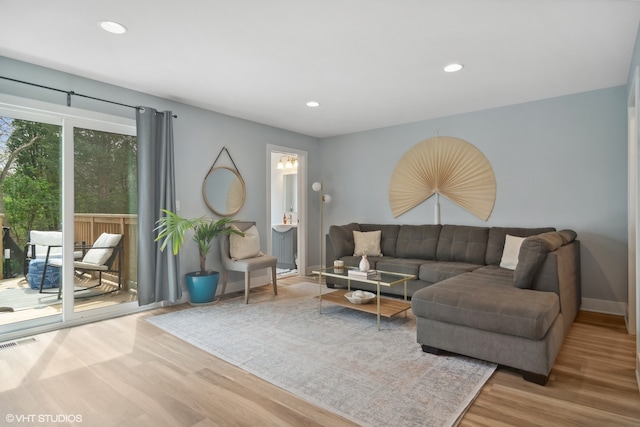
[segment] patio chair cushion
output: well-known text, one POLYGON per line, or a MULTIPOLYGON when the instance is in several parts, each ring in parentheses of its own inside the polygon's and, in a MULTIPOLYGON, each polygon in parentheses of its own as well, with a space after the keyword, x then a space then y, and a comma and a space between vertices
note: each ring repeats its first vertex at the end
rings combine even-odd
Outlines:
POLYGON ((82 260, 83 263, 97 265, 101 265, 105 264, 112 254, 114 248, 119 242, 122 236, 119 234, 102 233, 94 243, 92 248, 88 251, 82 260))

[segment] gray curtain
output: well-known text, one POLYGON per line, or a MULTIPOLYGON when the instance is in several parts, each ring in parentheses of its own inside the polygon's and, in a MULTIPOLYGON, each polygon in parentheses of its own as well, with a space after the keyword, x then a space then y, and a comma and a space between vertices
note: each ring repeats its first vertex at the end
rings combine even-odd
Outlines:
POLYGON ((178 259, 171 250, 159 251, 159 242, 155 242, 155 232, 156 222, 162 214, 160 210, 165 209, 175 212, 175 184, 172 113, 170 111, 160 112, 148 107, 138 109, 136 116, 137 122, 138 206, 138 301, 140 306, 162 301, 174 302, 181 298, 182 292, 178 271, 178 259))

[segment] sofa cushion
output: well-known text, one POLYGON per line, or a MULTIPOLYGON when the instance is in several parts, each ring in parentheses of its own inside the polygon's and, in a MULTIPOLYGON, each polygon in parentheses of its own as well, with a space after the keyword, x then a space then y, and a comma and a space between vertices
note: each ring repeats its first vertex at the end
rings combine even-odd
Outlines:
POLYGON ((436 257, 437 244, 442 225, 402 225, 399 231, 396 246, 396 257, 403 258, 411 258, 427 260, 434 260, 436 257))
POLYGON ((412 295, 412 311, 417 316, 448 323, 536 340, 543 338, 559 313, 559 300, 556 293, 515 288, 511 285, 511 281, 505 278, 487 277, 472 272, 460 275, 418 290, 412 295))
POLYGON ((520 237, 526 237, 543 233, 555 231, 555 228, 550 227, 542 228, 527 228, 505 227, 490 227, 487 245, 487 250, 485 263, 488 265, 500 265, 501 260, 505 243, 505 237, 507 234, 520 237))
POLYGON ((485 227, 464 226, 452 225, 443 225, 440 234, 438 242, 436 260, 441 261, 452 261, 465 262, 475 264, 484 265, 486 253, 489 228, 485 227))
POLYGON ((488 265, 474 270, 474 274, 481 275, 490 278, 496 278, 504 279, 511 283, 513 282, 514 272, 513 270, 505 269, 495 265, 488 265))
POLYGON ((399 224, 359 224, 360 231, 365 232, 379 230, 381 231, 381 241, 380 245, 381 251, 384 256, 396 257, 396 244, 400 228, 399 224))
POLYGON ((423 261, 421 265, 420 264, 418 279, 433 283, 439 282, 454 276, 473 271, 483 266, 481 265, 458 262, 434 261, 423 261))
POLYGON ((352 223, 340 226, 332 225, 329 230, 329 238, 332 243, 334 258, 339 259, 345 256, 352 256, 354 253, 355 246, 353 234, 353 230, 360 231, 358 223, 352 223))
POLYGON ((380 258, 376 265, 376 269, 383 271, 415 275, 418 278, 420 266, 426 261, 422 259, 388 258, 390 259, 384 258, 380 258))
POLYGON ((381 238, 381 231, 379 230, 367 232, 364 232, 353 230, 354 240, 354 256, 360 256, 364 255, 371 256, 383 256, 380 246, 381 238))
POLYGON ((524 289, 530 288, 533 282, 536 273, 549 252, 553 251, 564 245, 573 241, 576 237, 576 233, 571 230, 561 230, 563 231, 549 232, 528 237, 523 241, 520 250, 518 264, 514 272, 514 285, 519 288, 524 289))

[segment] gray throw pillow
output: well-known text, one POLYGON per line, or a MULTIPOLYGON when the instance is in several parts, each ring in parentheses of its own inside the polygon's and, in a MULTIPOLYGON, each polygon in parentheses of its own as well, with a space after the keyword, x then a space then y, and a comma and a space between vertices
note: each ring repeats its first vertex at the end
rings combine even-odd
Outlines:
POLYGON ((354 254, 355 244, 353 235, 353 231, 361 231, 358 223, 352 223, 340 226, 332 225, 329 230, 329 237, 333 247, 334 258, 339 259, 344 256, 351 256, 354 254))

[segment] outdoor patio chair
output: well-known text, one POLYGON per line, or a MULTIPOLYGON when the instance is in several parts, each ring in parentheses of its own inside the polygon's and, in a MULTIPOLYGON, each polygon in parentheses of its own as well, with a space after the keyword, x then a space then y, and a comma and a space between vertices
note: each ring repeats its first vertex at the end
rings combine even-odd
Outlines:
MULTIPOLYGON (((81 274, 98 272, 98 283, 94 285, 75 289, 75 292, 83 291, 98 287, 102 285, 102 273, 117 273, 118 281, 118 287, 114 290, 88 295, 92 297, 121 290, 122 280, 123 252, 123 243, 121 234, 116 234, 102 233, 91 247, 83 245, 81 248, 85 254, 80 261, 74 261, 74 269, 80 276, 81 274)), ((54 268, 60 270, 62 267, 62 257, 51 258, 50 254, 53 247, 50 246, 47 251, 40 287, 40 293, 51 293, 43 291, 47 269, 54 268)), ((58 299, 61 299, 62 286, 58 286, 58 299)))
MULTIPOLYGON (((260 252, 259 243, 259 237, 256 229, 252 236, 245 236, 253 248, 246 253, 253 252, 252 256, 247 258, 239 259, 232 257, 231 250, 231 237, 228 235, 222 235, 220 239, 221 257, 223 267, 222 270, 222 285, 221 296, 225 294, 228 277, 228 272, 233 271, 244 272, 245 290, 245 304, 249 301, 250 282, 251 272, 261 269, 267 268, 271 268, 274 295, 277 295, 276 268, 277 258, 272 256, 265 255, 260 252)), ((232 222, 237 228, 246 233, 252 233, 251 227, 256 225, 252 222, 232 222)), ((243 239, 239 236, 233 236, 238 238, 243 239)))

